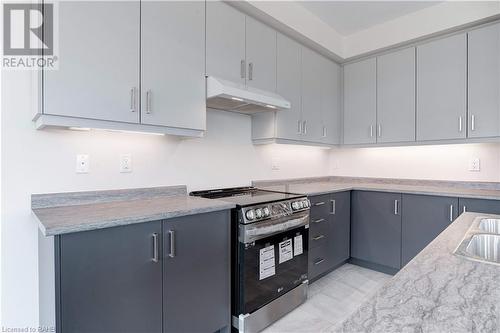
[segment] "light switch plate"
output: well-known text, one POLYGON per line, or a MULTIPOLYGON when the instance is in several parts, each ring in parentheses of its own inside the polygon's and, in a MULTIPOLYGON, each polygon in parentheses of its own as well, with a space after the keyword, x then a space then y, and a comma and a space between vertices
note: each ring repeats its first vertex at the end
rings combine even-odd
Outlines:
POLYGON ((280 170, 280 162, 279 158, 275 157, 272 157, 271 164, 271 169, 274 170, 280 170))
POLYGON ((480 159, 478 158, 474 158, 470 160, 469 165, 469 171, 475 172, 479 172, 480 170, 480 159))
POLYGON ((76 173, 89 173, 89 155, 85 154, 78 154, 76 158, 76 173))
POLYGON ((132 159, 131 154, 122 154, 120 157, 120 172, 123 173, 128 173, 132 172, 132 159))

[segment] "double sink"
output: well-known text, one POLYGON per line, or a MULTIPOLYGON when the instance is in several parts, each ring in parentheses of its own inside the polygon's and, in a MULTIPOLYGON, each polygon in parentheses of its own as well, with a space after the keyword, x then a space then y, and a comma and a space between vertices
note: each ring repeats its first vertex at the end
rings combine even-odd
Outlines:
POLYGON ((455 254, 474 260, 482 262, 500 265, 500 219, 496 218, 492 218, 478 217, 473 223, 455 252, 455 254))

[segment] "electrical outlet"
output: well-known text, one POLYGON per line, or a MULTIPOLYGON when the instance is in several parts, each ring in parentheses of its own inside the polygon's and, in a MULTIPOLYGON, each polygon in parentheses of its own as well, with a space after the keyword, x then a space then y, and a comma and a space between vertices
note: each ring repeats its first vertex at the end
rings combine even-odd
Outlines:
POLYGON ((85 154, 78 154, 76 158, 76 173, 89 173, 89 155, 85 154))
POLYGON ((273 157, 271 163, 271 169, 274 170, 280 170, 280 163, 279 158, 275 157, 273 157))
POLYGON ((469 171, 475 172, 479 172, 480 170, 480 159, 478 158, 474 158, 470 160, 469 165, 469 171))
POLYGON ((132 172, 132 159, 131 154, 122 154, 120 157, 120 172, 123 173, 128 173, 132 172))

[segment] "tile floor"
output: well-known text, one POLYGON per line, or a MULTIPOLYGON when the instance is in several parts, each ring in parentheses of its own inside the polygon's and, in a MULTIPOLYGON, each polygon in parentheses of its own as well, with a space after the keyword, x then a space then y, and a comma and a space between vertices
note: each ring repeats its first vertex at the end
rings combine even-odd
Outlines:
POLYGON ((309 288, 308 300, 303 304, 287 315, 266 329, 261 333, 287 333, 326 332, 330 331, 344 320, 351 314, 366 300, 378 290, 392 276, 350 264, 346 264, 313 283, 309 288))

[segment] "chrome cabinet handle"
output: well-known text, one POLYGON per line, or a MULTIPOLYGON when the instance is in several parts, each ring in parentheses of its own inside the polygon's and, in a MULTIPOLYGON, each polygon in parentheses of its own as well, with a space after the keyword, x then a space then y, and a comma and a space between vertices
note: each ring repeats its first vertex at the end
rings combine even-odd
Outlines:
POLYGON ((450 216, 449 215, 450 222, 453 222, 453 205, 450 205, 450 212, 449 210, 450 216))
POLYGON ((173 258, 176 256, 175 249, 175 232, 174 230, 170 230, 168 231, 169 235, 170 245, 169 255, 167 255, 171 258, 173 258))
POLYGON ((381 137, 381 124, 378 124, 377 133, 378 131, 378 137, 381 137))
POLYGON ((459 119, 459 132, 462 132, 462 128, 463 126, 462 121, 463 123, 462 118, 462 116, 460 116, 459 119))
POLYGON ((151 113, 151 97, 152 93, 151 90, 147 90, 146 95, 146 113, 149 114, 151 113))
POLYGON ((322 263, 322 261, 323 263, 325 259, 321 259, 316 261, 315 260, 314 265, 318 265, 322 263))
POLYGON ((313 205, 315 206, 320 206, 325 204, 325 202, 318 202, 313 205))
POLYGON ((370 137, 373 137, 373 125, 370 125, 370 137))
POLYGON ((475 129, 475 115, 471 115, 471 131, 474 131, 475 129))
POLYGON ((307 123, 304 119, 303 124, 303 134, 307 134, 307 123))
POLYGON ((250 62, 248 66, 249 70, 248 68, 248 78, 249 80, 253 80, 253 63, 250 62))
POLYGON ((399 215, 399 202, 398 200, 394 200, 394 213, 395 215, 399 215))
POLYGON ((317 241, 318 240, 322 239, 326 236, 322 235, 318 235, 320 236, 313 237, 313 240, 317 241))
POLYGON ((298 133, 301 134, 302 134, 302 121, 300 120, 298 120, 298 133))
POLYGON ((314 220, 313 223, 320 223, 325 221, 325 219, 321 218, 322 219, 314 220))
POLYGON ((336 200, 330 200, 331 204, 331 209, 330 213, 331 215, 335 215, 336 213, 336 200))
POLYGON ((135 103, 136 105, 135 98, 135 87, 132 87, 130 90, 130 110, 131 112, 135 112, 135 103))
POLYGON ((240 74, 241 78, 245 78, 246 74, 245 76, 246 72, 245 74, 246 63, 244 59, 242 59, 240 63, 240 74))
POLYGON ((323 126, 323 137, 327 137, 327 130, 326 126, 323 126))
POLYGON ((466 207, 464 204, 463 209, 463 213, 467 212, 466 211, 466 207))
POLYGON ((158 233, 154 233, 152 234, 153 244, 153 256, 152 261, 156 263, 159 261, 159 248, 158 237, 158 233))

